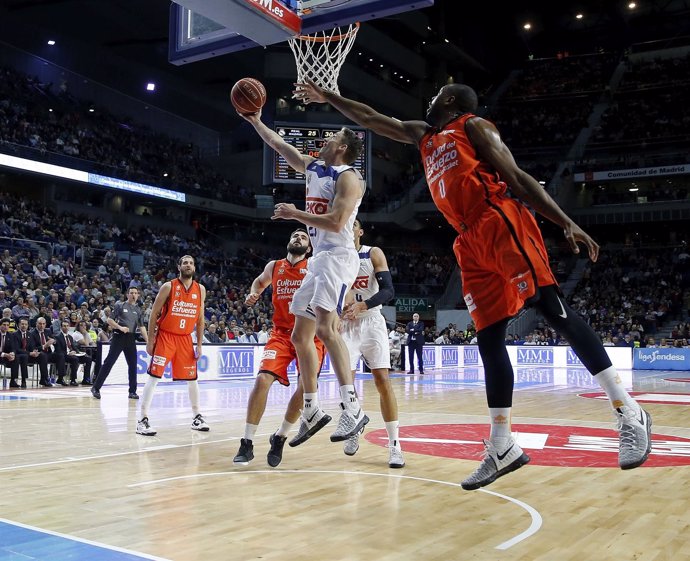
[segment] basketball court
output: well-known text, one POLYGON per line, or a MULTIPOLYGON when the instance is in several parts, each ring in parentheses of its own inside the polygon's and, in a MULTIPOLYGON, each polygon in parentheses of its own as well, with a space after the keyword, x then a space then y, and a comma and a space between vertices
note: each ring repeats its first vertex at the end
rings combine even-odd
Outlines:
MULTIPOLYGON (((690 449, 689 380, 668 372, 621 371, 627 387, 653 416, 653 450, 645 466, 625 472, 617 467, 618 442, 613 414, 590 375, 583 369, 517 368, 512 424, 519 444, 533 461, 481 490, 464 492, 458 483, 475 469, 488 434, 483 368, 428 369, 425 375, 391 374, 400 412, 400 435, 407 465, 402 469, 389 469, 386 432, 379 410, 378 394, 371 375, 359 374, 355 386, 371 419, 356 455, 348 458, 329 438, 334 422, 302 446, 287 449, 278 468, 267 466, 268 438, 280 424, 292 390, 275 383, 254 444, 255 459, 245 468, 232 463, 243 433, 247 403, 253 384, 252 378, 201 383, 201 409, 212 430, 204 434, 190 430, 191 412, 185 383, 161 384, 154 397, 149 418, 158 435, 152 438, 135 434, 139 403, 127 399, 126 387, 104 386, 101 400, 93 399, 88 388, 50 388, 0 392, 0 487, 0 561, 126 560, 219 561, 318 559, 377 561, 473 559, 479 561, 690 560, 687 544, 690 449)), ((272 0, 182 0, 171 6, 169 60, 178 66, 242 50, 292 41, 317 53, 316 63, 297 57, 298 72, 318 64, 319 46, 355 40, 359 23, 429 7, 434 0, 308 0, 301 3, 272 0)), ((340 397, 336 378, 327 375, 320 380, 320 401, 328 413, 337 414, 340 397)), ((337 64, 348 53, 330 51, 323 56, 337 64)))
MULTIPOLYGON (((625 472, 617 468, 617 435, 608 404, 591 395, 598 390, 585 370, 571 369, 562 377, 549 368, 517 369, 513 428, 532 462, 479 491, 463 491, 458 484, 479 462, 482 438, 488 435, 482 368, 432 370, 423 376, 393 373, 392 383, 399 403, 401 435, 407 466, 397 470, 388 468, 385 429, 378 408, 378 395, 370 375, 358 374, 357 387, 371 420, 356 456, 348 457, 329 438, 334 422, 299 448, 286 447, 283 462, 274 470, 267 465, 268 437, 280 424, 291 390, 274 384, 255 442, 255 459, 246 468, 232 465, 243 432, 245 411, 252 380, 201 383, 201 408, 212 429, 206 434, 190 430, 191 414, 185 384, 160 385, 152 403, 151 418, 157 437, 135 435, 137 404, 127 399, 126 387, 104 387, 101 401, 91 398, 88 388, 4 391, 0 394, 2 511, 0 523, 0 560, 131 559, 209 560, 292 559, 308 554, 317 558, 358 560, 467 559, 488 560, 689 559, 684 534, 690 520, 686 507, 690 438, 686 404, 668 396, 687 395, 687 383, 667 380, 669 373, 622 372, 627 385, 655 400, 644 404, 654 418, 653 452, 644 467, 625 472)), ((331 375, 320 383, 320 398, 328 412, 336 414, 339 400, 337 381, 331 375)))

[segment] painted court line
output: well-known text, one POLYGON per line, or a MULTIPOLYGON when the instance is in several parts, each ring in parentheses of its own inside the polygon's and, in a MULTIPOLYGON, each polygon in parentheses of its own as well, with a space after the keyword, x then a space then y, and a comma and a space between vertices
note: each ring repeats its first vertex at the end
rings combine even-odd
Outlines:
MULTIPOLYGON (((392 474, 349 471, 323 470, 255 470, 249 471, 240 470, 231 472, 219 472, 178 476, 143 482, 128 485, 128 489, 188 479, 245 474, 265 474, 269 473, 292 474, 308 474, 352 475, 404 479, 444 485, 461 488, 460 484, 456 483, 420 477, 392 474)), ((541 528, 543 521, 538 511, 526 503, 512 497, 483 489, 479 489, 478 491, 503 499, 516 505, 527 511, 531 518, 531 524, 527 530, 496 546, 494 549, 505 550, 536 534, 541 528)))
MULTIPOLYGON (((136 559, 145 559, 155 561, 171 561, 168 559, 138 552, 86 539, 44 529, 1 518, 0 519, 0 524, 4 524, 63 539, 102 549, 104 549, 132 556, 136 559)), ((99 559, 97 553, 92 551, 91 554, 94 555, 93 559, 99 559)), ((0 548, 6 548, 7 544, 1 544, 0 548)), ((50 555, 44 559, 50 559, 50 555)))

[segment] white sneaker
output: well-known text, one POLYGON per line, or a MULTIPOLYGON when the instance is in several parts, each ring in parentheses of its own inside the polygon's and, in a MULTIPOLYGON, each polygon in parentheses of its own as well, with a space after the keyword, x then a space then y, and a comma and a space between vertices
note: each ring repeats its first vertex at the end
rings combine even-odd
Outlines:
POLYGON ((499 477, 516 470, 530 461, 530 457, 525 454, 511 436, 501 452, 498 451, 494 444, 490 441, 484 440, 485 450, 483 459, 478 468, 467 478, 461 482, 462 488, 466 490, 473 490, 488 485, 494 481, 499 477))
POLYGON ((343 446, 343 451, 346 455, 351 456, 355 455, 359 448, 359 435, 362 434, 364 429, 362 428, 359 432, 345 440, 343 446))
POLYGON ((289 442, 290 447, 295 447, 309 439, 317 432, 332 420, 332 417, 324 412, 319 406, 314 410, 314 407, 303 410, 300 419, 300 424, 297 435, 289 442))
POLYGON ((153 436, 157 434, 157 431, 156 431, 150 427, 149 421, 148 417, 144 417, 139 421, 137 422, 136 433, 142 435, 149 436, 153 436))
POLYGON ((651 416, 641 407, 638 415, 631 407, 625 406, 616 409, 616 415, 618 420, 619 440, 619 465, 622 470, 635 468, 643 464, 647 459, 652 448, 651 429, 652 423, 651 416))
POLYGON ((210 428, 201 414, 197 414, 194 418, 191 425, 191 430, 201 431, 205 432, 210 430, 210 428))
POLYGON ((395 443, 389 443, 389 468, 402 468, 405 466, 405 462, 402 450, 397 440, 395 443))
POLYGON ((368 416, 364 414, 361 408, 359 408, 356 414, 351 413, 342 403, 340 404, 342 411, 338 425, 336 429, 329 439, 333 442, 344 441, 354 435, 358 434, 369 421, 368 416))

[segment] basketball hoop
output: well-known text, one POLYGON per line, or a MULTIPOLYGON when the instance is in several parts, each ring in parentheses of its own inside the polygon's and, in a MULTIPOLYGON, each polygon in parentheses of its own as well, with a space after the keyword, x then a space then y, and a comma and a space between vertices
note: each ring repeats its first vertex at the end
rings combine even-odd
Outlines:
POLYGON ((354 43, 360 25, 358 21, 345 28, 337 27, 329 31, 322 31, 307 35, 300 35, 287 41, 295 57, 297 72, 297 82, 304 83, 308 77, 322 88, 339 94, 337 82, 341 68, 354 43))

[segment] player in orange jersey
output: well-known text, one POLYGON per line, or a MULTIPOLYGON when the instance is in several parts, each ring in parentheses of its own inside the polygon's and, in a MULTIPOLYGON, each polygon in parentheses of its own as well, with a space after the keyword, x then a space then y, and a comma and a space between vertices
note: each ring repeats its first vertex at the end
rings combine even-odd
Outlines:
POLYGON ((297 86, 294 96, 306 103, 327 102, 353 121, 391 139, 418 146, 432 198, 440 211, 457 232, 454 250, 461 271, 463 296, 478 330, 478 346, 484 363, 487 395, 491 424, 490 438, 485 442, 486 456, 476 471, 461 483, 464 489, 477 489, 524 465, 529 459, 512 436, 510 429, 514 375, 505 345, 507 322, 525 305, 534 305, 553 327, 565 336, 582 362, 603 387, 617 416, 619 432, 619 466, 625 470, 644 464, 651 450, 651 418, 626 391, 598 336, 564 301, 550 268, 547 253, 537 224, 526 204, 562 228, 565 236, 573 251, 579 253, 578 242, 585 246, 592 261, 597 259, 600 246, 564 213, 534 178, 520 169, 492 123, 473 114, 477 107, 477 94, 465 84, 448 84, 430 102, 425 121, 402 121, 382 115, 366 105, 323 90, 311 81, 297 86), (508 188, 520 200, 507 197, 508 188))
POLYGON ((201 356, 204 324, 204 305, 206 294, 206 288, 193 279, 195 271, 195 262, 193 256, 185 255, 178 260, 179 277, 163 284, 155 299, 148 325, 147 353, 152 356, 148 372, 150 376, 142 394, 141 417, 137 424, 136 434, 152 436, 157 432, 150 427, 148 413, 155 388, 161 378, 168 363, 172 363, 172 380, 187 380, 189 395, 194 417, 190 428, 199 431, 208 431, 209 427, 200 412, 199 388, 197 378, 197 360, 201 356), (196 351, 191 337, 196 330, 196 351))
MULTIPOLYGON (((292 233, 287 248, 287 258, 269 261, 260 275, 253 282, 245 303, 251 306, 255 304, 264 290, 270 285, 273 291, 272 300, 274 309, 272 334, 264 348, 262 360, 252 393, 249 397, 244 436, 233 462, 239 465, 246 465, 254 458, 253 447, 253 439, 265 409, 270 387, 276 381, 285 386, 289 386, 287 371, 289 364, 298 357, 290 339, 296 318, 288 311, 295 292, 300 286, 307 272, 307 256, 310 249, 310 239, 306 230, 299 228, 292 233)), ((300 383, 289 402, 281 427, 268 439, 271 445, 267 457, 268 464, 272 467, 278 466, 282 460, 282 454, 287 435, 300 416, 303 393, 300 376, 300 383)), ((322 364, 325 353, 325 346, 318 339, 314 338, 319 364, 322 364)))

